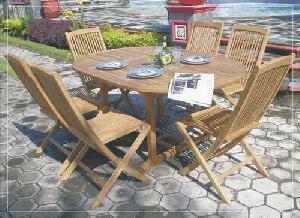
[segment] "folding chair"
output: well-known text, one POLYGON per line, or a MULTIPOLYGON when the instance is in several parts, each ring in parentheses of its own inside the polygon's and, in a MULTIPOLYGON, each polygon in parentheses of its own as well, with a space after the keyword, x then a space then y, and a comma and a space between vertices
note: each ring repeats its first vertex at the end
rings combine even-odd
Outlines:
POLYGON ((67 91, 58 75, 54 72, 50 72, 38 66, 31 66, 31 70, 34 72, 54 106, 68 124, 68 130, 80 139, 83 145, 78 154, 72 152, 67 158, 67 159, 59 171, 62 179, 67 179, 75 169, 77 165, 82 168, 93 181, 100 186, 103 186, 92 205, 92 208, 96 208, 102 202, 120 174, 124 171, 142 181, 148 180, 145 174, 130 167, 128 162, 150 131, 150 126, 147 124, 130 116, 118 113, 110 112, 99 115, 89 120, 85 120, 67 91), (115 170, 107 181, 98 175, 91 169, 82 162, 82 159, 90 147, 92 148, 111 160, 116 166, 115 170), (122 159, 116 156, 105 144, 119 138, 127 135, 136 131, 138 135, 126 154, 122 159))
MULTIPOLYGON (((50 131, 39 147, 36 151, 36 153, 43 153, 47 146, 49 142, 56 146, 59 150, 66 154, 69 154, 69 151, 60 144, 52 137, 62 126, 67 127, 66 123, 55 109, 46 94, 35 76, 30 69, 29 64, 14 55, 10 54, 5 54, 6 58, 16 73, 25 87, 29 92, 35 101, 39 104, 41 112, 42 112, 54 120, 56 123, 50 131)), ((81 114, 85 114, 92 111, 97 111, 97 106, 88 103, 77 97, 71 97, 75 103, 79 108, 81 114)))
POLYGON ((195 161, 180 169, 179 173, 184 176, 200 165, 208 177, 212 185, 217 191, 224 202, 230 203, 229 197, 222 189, 221 184, 225 177, 230 175, 237 171, 246 164, 254 163, 260 173, 265 176, 268 176, 268 173, 260 161, 251 147, 244 140, 245 137, 251 130, 259 125, 259 121, 276 95, 276 94, 294 59, 295 54, 275 59, 263 65, 255 67, 247 82, 245 89, 233 112, 218 105, 205 110, 191 114, 190 116, 175 123, 184 140, 181 145, 174 147, 159 155, 160 159, 174 156, 188 149, 192 151, 195 161), (248 157, 219 176, 215 176, 207 163, 208 160, 225 154, 231 149, 239 144, 242 146, 248 157), (209 139, 213 143, 206 149, 200 150, 196 144, 201 143, 208 142, 209 139), (190 128, 200 130, 202 133, 197 136, 191 136, 188 131, 190 128))
POLYGON ((247 68, 246 73, 243 79, 238 80, 230 84, 224 86, 219 89, 215 90, 215 93, 223 96, 230 102, 235 105, 237 104, 237 100, 232 94, 238 93, 243 91, 245 87, 247 80, 253 71, 255 66, 261 64, 267 42, 269 36, 270 30, 269 28, 264 28, 259 26, 235 24, 228 42, 228 45, 226 49, 225 56, 229 58, 240 62, 244 64, 247 68))
POLYGON ((187 44, 187 50, 194 50, 204 54, 215 54, 218 52, 223 30, 224 24, 223 22, 209 21, 197 21, 192 24, 192 32, 187 44))
MULTIPOLYGON (((74 60, 76 60, 90 54, 94 54, 106 50, 106 47, 101 34, 99 27, 94 27, 96 28, 91 28, 81 29, 70 32, 65 33, 68 44, 72 55, 74 60)), ((101 89, 101 84, 97 84, 97 82, 91 77, 83 74, 79 74, 80 77, 85 89, 88 98, 86 100, 93 102, 93 98, 97 100, 101 97, 101 91, 98 92, 94 98, 92 94, 92 90, 99 88, 101 89)), ((128 95, 130 91, 120 88, 121 93, 121 97, 115 102, 115 107, 118 107, 119 103, 123 100, 125 100, 134 112, 136 115, 137 113, 135 108, 128 95)), ((117 89, 117 87, 108 87, 109 90, 117 89)))

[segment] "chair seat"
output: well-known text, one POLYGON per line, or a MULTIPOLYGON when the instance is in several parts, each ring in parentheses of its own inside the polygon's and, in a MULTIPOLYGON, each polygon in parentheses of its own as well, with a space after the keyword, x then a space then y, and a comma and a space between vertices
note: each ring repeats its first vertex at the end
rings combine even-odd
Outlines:
POLYGON ((85 101, 78 97, 72 97, 73 100, 77 107, 81 113, 82 114, 83 114, 93 111, 97 110, 97 106, 94 105, 85 101))
POLYGON ((232 83, 230 84, 229 84, 225 86, 218 89, 215 89, 214 92, 215 94, 220 95, 229 95, 234 93, 241 92, 244 90, 245 86, 242 84, 236 83, 232 83))
POLYGON ((218 105, 208 109, 191 114, 189 117, 184 118, 178 121, 190 127, 196 128, 210 135, 214 135, 218 134, 219 130, 226 125, 227 122, 229 117, 231 116, 233 112, 222 107, 218 105))
POLYGON ((95 133, 101 140, 104 144, 109 142, 126 135, 130 133, 139 130, 142 126, 149 125, 141 121, 128 115, 117 113, 112 112, 108 112, 108 113, 98 115, 98 116, 92 119, 87 121, 88 123, 95 133))

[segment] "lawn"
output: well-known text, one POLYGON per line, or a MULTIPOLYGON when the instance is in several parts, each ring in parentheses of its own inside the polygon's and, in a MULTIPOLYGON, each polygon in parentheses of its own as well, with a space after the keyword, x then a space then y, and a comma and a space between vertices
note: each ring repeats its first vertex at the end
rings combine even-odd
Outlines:
POLYGON ((0 60, 0 71, 1 73, 5 73, 10 77, 11 77, 15 79, 19 79, 18 78, 16 74, 12 68, 7 62, 8 61, 2 60, 0 60))

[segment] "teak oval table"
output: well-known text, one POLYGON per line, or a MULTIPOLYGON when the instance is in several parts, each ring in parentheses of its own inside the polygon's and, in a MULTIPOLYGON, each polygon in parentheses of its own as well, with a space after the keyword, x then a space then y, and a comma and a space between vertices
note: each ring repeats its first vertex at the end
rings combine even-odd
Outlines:
MULTIPOLYGON (((138 92, 143 95, 145 100, 147 113, 147 120, 151 127, 151 132, 147 138, 148 148, 148 159, 147 164, 142 167, 149 168, 154 165, 154 161, 157 154, 156 143, 156 124, 154 112, 154 106, 153 101, 154 97, 160 95, 168 93, 168 88, 170 80, 174 77, 175 72, 186 73, 213 73, 215 77, 215 88, 218 88, 229 83, 242 78, 246 71, 246 68, 243 64, 220 55, 213 56, 212 62, 202 65, 191 65, 181 64, 178 66, 171 64, 166 67, 166 72, 159 77, 148 79, 134 79, 127 77, 128 70, 144 66, 149 64, 148 56, 154 52, 158 47, 140 47, 138 48, 125 48, 108 50, 95 54, 89 55, 74 62, 73 65, 73 69, 79 73, 94 77, 101 86, 101 90, 103 106, 107 108, 109 103, 108 98, 108 86, 114 86, 138 92), (100 70, 96 69, 96 65, 100 62, 113 60, 121 60, 126 61, 128 65, 126 68, 115 70, 100 70)), ((184 50, 184 54, 198 54, 195 52, 184 50)))

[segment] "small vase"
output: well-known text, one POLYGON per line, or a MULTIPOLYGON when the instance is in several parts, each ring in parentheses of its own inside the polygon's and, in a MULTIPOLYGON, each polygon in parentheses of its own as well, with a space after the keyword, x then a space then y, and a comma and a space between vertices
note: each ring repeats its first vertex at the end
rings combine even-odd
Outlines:
POLYGON ((56 0, 43 0, 42 3, 41 13, 42 17, 47 18, 58 18, 60 14, 61 10, 61 8, 59 2, 56 0))

